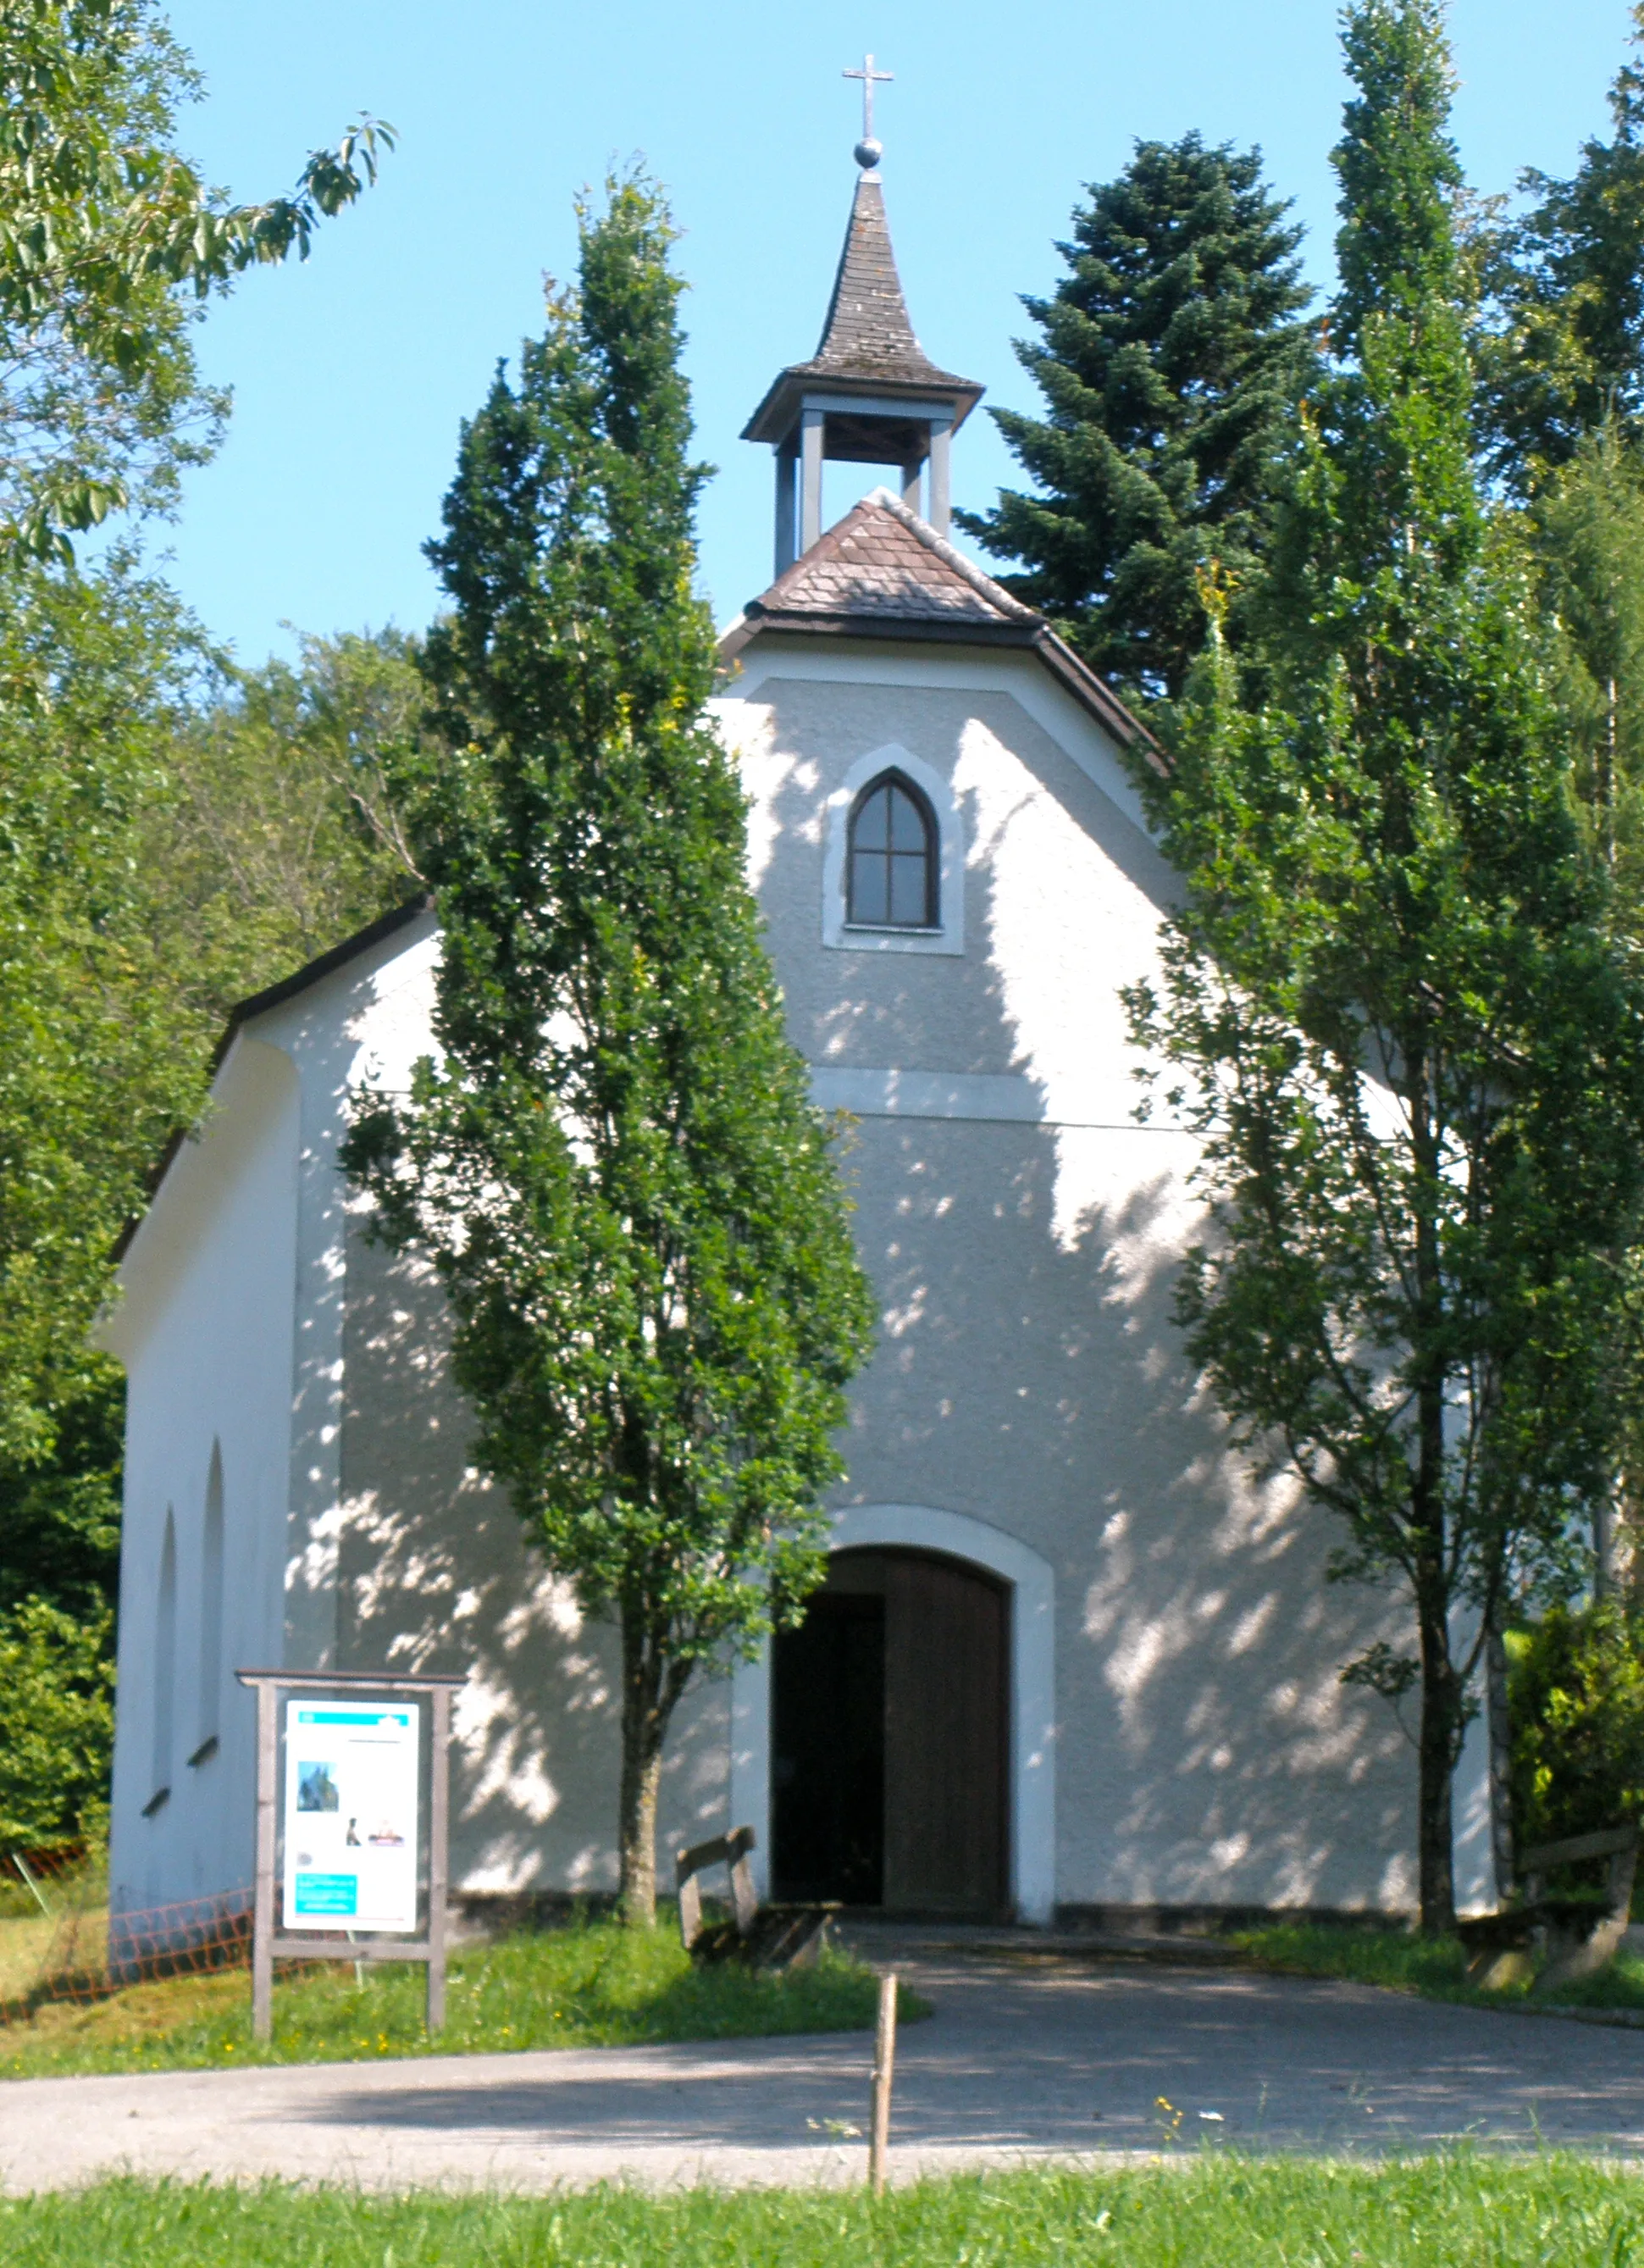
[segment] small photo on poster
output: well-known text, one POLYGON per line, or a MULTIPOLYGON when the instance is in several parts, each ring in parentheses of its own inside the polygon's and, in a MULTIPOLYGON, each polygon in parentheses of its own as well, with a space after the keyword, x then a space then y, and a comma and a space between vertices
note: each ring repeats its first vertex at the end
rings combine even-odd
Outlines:
POLYGON ((341 1808, 334 1764, 327 1762, 305 1763, 300 1769, 297 1807, 299 1812, 337 1812, 341 1808))

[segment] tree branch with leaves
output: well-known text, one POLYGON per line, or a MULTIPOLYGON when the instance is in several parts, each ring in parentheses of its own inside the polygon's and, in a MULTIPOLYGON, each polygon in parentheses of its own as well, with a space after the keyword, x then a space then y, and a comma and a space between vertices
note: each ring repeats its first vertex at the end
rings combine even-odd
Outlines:
POLYGON ((69 559, 72 537, 127 507, 165 510, 174 501, 180 470, 209 457, 226 412, 227 396, 200 383, 188 333, 193 306, 253 266, 306 258, 320 221, 342 211, 376 179, 380 155, 393 147, 393 129, 369 118, 352 125, 334 148, 311 152, 290 195, 242 205, 206 185, 175 145, 178 107, 198 93, 198 77, 152 0, 0 0, 0 551, 53 563, 69 559))

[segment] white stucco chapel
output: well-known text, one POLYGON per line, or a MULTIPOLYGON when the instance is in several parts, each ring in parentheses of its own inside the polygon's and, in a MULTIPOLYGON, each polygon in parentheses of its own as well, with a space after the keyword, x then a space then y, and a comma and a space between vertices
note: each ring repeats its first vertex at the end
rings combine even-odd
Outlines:
MULTIPOLYGON (((1341 1666, 1401 1623, 1396 1601, 1325 1580, 1331 1527, 1234 1451, 1171 1322, 1175 1270, 1197 1233, 1191 1137, 1165 1113, 1141 1124, 1119 988, 1149 972, 1171 883, 1132 780, 1142 729, 1051 629, 950 542, 950 461, 981 389, 930 361, 913 332, 889 239, 876 144, 863 142, 841 260, 817 353, 777 375, 745 431, 774 462, 774 579, 724 634, 717 723, 750 797, 748 858, 790 1025, 820 1106, 849 1113, 854 1225, 880 1308, 876 1354, 854 1387, 827 1580, 804 1623, 758 1661, 699 1680, 677 1717, 664 1773, 662 1851, 749 1822, 762 1891, 890 1911, 1051 1921, 1268 1909, 1409 1911, 1416 1904, 1415 1753, 1383 1700, 1339 1683, 1341 1666), (824 474, 859 492, 863 464, 887 480, 829 525, 824 474)), ((510 1502, 473 1469, 437 1297, 425 1272, 372 1245, 335 1158, 358 1081, 400 1082, 428 1046, 439 932, 422 902, 378 922, 235 1012, 202 1130, 175 1148, 126 1250, 105 1337, 129 1375, 112 1867, 117 1912, 240 1893, 253 1876, 253 1708, 234 1670, 464 1670, 452 1763, 451 1883, 464 1899, 607 1892, 616 1884, 617 1645, 529 1555, 510 1502)), ((1475 1727, 1457 1785, 1457 1896, 1494 1905, 1484 1737, 1475 1727)))

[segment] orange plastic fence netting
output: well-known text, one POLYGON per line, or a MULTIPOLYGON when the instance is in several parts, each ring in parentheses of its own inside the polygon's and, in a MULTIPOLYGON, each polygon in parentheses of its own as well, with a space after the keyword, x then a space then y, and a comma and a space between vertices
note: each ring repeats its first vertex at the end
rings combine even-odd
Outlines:
POLYGON ((13 1889, 0 1923, 0 2021, 20 2016, 50 2002, 89 2004, 127 1984, 149 1979, 203 1974, 248 1962, 252 1939, 252 1893, 243 1889, 139 1911, 111 1911, 106 1880, 81 1854, 30 1854, 7 1853, 0 1877, 30 1893, 30 1910, 25 1911, 13 1889))

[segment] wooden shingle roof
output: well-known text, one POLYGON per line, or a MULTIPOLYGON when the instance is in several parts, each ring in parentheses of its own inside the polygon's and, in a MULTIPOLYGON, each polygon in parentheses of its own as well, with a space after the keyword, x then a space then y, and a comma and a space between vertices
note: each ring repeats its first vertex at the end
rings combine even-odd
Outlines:
POLYGON ((1020 601, 949 543, 891 491, 879 488, 865 497, 748 607, 720 641, 720 660, 730 666, 758 636, 775 633, 1031 647, 1068 691, 1121 743, 1154 749, 1151 737, 1114 694, 1061 638, 1042 615, 1020 601))
POLYGON ((867 616, 883 620, 943 622, 972 625, 1039 625, 1044 618, 1009 594, 931 529, 891 491, 880 488, 869 495, 805 553, 747 611, 750 615, 867 616))
POLYGON ((849 222, 819 343, 813 357, 782 370, 745 430, 743 438, 782 444, 804 399, 808 395, 850 396, 855 393, 948 405, 956 431, 983 393, 980 385, 932 364, 914 333, 891 244, 880 179, 876 172, 858 177, 849 222))
POLYGON ((932 364, 913 331, 889 235, 881 183, 877 175, 866 174, 858 179, 851 217, 818 347, 811 361, 792 366, 792 375, 832 377, 876 383, 890 380, 943 388, 967 387, 970 382, 932 364))

